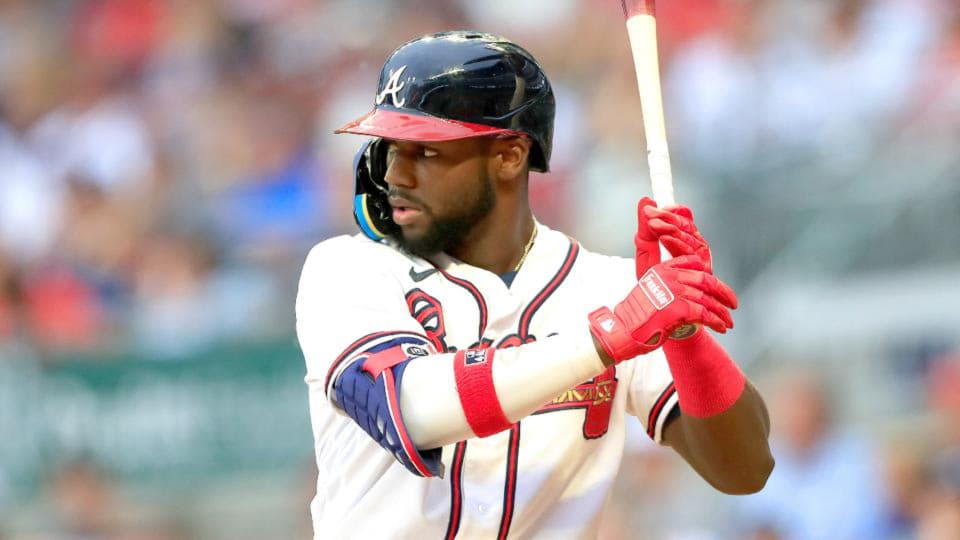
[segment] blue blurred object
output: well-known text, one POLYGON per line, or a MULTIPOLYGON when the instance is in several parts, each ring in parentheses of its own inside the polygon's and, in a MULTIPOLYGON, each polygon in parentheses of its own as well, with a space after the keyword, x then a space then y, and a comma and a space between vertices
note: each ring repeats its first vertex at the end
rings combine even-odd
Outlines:
POLYGON ((215 204, 216 222, 227 244, 231 249, 286 248, 293 249, 314 243, 332 228, 328 207, 329 202, 323 187, 327 180, 313 150, 308 145, 304 145, 293 153, 281 169, 273 173, 243 181, 229 190, 215 204))

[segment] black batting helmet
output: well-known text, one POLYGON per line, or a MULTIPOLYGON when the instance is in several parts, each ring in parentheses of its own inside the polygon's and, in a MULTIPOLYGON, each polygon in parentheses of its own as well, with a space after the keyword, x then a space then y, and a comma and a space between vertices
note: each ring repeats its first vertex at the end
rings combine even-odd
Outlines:
POLYGON ((551 150, 555 103, 552 88, 546 76, 532 55, 516 44, 501 36, 471 31, 451 31, 424 36, 406 43, 393 52, 382 68, 373 111, 339 129, 337 133, 354 133, 401 140, 424 141, 442 141, 497 134, 524 134, 533 140, 529 161, 531 170, 547 172, 551 150))

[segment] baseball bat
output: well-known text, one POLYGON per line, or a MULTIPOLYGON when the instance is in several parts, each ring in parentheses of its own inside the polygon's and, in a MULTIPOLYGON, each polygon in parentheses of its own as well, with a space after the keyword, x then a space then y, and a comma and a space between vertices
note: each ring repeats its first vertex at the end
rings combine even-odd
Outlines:
MULTIPOLYGON (((621 0, 638 84, 647 150, 647 157, 653 198, 660 208, 676 205, 663 106, 656 26, 655 0, 621 0)), ((696 326, 688 324, 676 328, 671 335, 677 337, 689 335, 696 330, 696 326)), ((661 243, 661 259, 666 260, 672 257, 661 243)))
POLYGON ((675 205, 671 166, 665 125, 659 65, 655 7, 655 0, 621 0, 636 74, 641 104, 653 198, 660 208, 675 205))

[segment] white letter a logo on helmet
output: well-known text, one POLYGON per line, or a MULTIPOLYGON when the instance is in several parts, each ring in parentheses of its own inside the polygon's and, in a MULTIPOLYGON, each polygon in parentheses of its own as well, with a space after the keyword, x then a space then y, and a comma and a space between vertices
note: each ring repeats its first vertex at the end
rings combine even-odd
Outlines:
POLYGON ((389 78, 381 91, 376 98, 376 105, 381 105, 389 94, 395 107, 401 107, 405 104, 405 99, 400 99, 398 94, 405 85, 405 80, 403 83, 399 80, 401 75, 407 66, 405 65, 395 71, 391 70, 389 78))

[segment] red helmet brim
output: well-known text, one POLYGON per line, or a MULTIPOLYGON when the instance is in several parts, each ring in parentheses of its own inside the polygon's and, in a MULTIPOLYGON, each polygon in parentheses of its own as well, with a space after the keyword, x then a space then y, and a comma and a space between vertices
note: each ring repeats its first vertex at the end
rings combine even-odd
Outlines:
POLYGON ((373 111, 337 129, 335 133, 347 133, 381 137, 386 139, 430 142, 449 141, 473 137, 503 134, 522 135, 522 133, 513 130, 425 115, 408 113, 376 108, 373 111))

